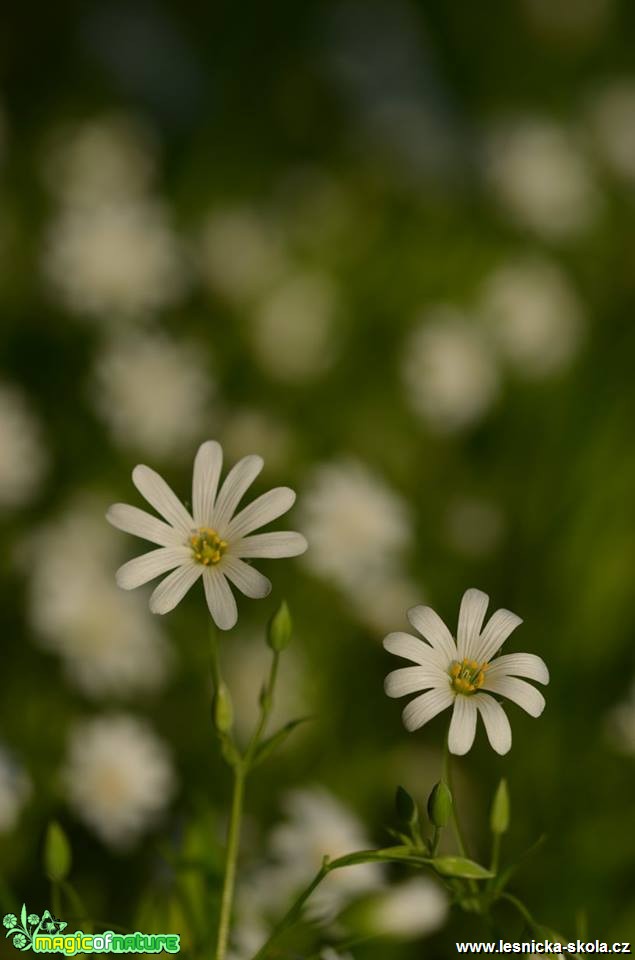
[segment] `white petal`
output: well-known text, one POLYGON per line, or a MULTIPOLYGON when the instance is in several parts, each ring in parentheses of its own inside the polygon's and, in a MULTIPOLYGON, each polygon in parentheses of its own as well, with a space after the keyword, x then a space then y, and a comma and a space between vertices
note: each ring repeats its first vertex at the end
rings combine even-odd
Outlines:
POLYGON ((515 614, 505 609, 500 609, 495 612, 486 625, 476 645, 472 648, 471 657, 478 662, 489 661, 500 648, 516 627, 522 623, 522 619, 515 614))
POLYGON ((390 673, 385 679, 384 688, 386 694, 390 697, 396 698, 408 695, 431 688, 444 688, 448 686, 448 676, 440 670, 433 667, 413 666, 398 669, 390 673))
POLYGON ((164 546, 175 546, 183 543, 183 535, 167 524, 143 510, 128 504, 116 503, 109 507, 106 513, 106 519, 116 528, 154 543, 164 546))
POLYGON ((549 674, 547 666, 541 658, 533 654, 523 653, 517 653, 500 656, 491 661, 487 673, 489 679, 499 676, 511 676, 522 677, 545 684, 549 683, 549 674))
POLYGON ((531 685, 523 680, 508 676, 490 678, 486 673, 486 679, 483 685, 482 689, 504 696, 513 701, 533 717, 538 717, 543 712, 545 705, 545 700, 541 692, 531 685))
POLYGON ((503 755, 510 751, 512 740, 512 734, 509 721, 501 705, 493 698, 486 694, 479 692, 473 698, 477 708, 481 714, 489 741, 492 747, 498 754, 503 755))
POLYGON ((222 564, 222 573, 245 595, 254 599, 259 599, 267 596, 271 590, 271 582, 257 570, 236 557, 226 557, 222 564))
POLYGON ((116 573, 116 581, 118 586, 126 590, 131 590, 157 577, 178 566, 189 563, 191 559, 191 551, 185 547, 162 547, 131 560, 119 568, 116 573))
POLYGON ((160 614, 165 614, 169 612, 176 606, 199 577, 204 569, 202 564, 192 563, 179 567, 166 577, 155 589, 150 598, 150 608, 153 613, 160 614))
POLYGON ((384 638, 383 645, 388 652, 421 665, 435 665, 442 669, 447 668, 450 664, 445 657, 426 643, 418 638, 404 632, 399 631, 391 633, 384 638))
POLYGON ((456 697, 448 737, 448 746, 451 753, 455 755, 465 755, 470 749, 474 740, 476 728, 477 710, 473 700, 469 697, 460 695, 456 697))
POLYGON ((227 476, 219 492, 213 512, 212 525, 222 537, 223 536, 238 504, 247 490, 262 470, 264 463, 261 457, 253 454, 240 460, 232 469, 227 476))
POLYGON ((228 527, 225 536, 230 542, 234 539, 242 537, 254 530, 267 524, 288 511, 294 503, 296 496, 295 492, 287 487, 279 487, 271 490, 256 499, 233 518, 228 527))
POLYGON ((280 558, 296 556, 305 552, 308 546, 306 539, 299 533, 288 531, 281 531, 254 535, 241 539, 230 545, 231 554, 239 557, 250 558, 280 558))
POLYGON ((194 463, 192 489, 193 519, 197 527, 211 525, 214 504, 216 496, 222 465, 223 456, 220 444, 215 441, 207 441, 199 447, 194 463))
POLYGON ((419 605, 409 610, 407 616, 413 627, 435 648, 444 654, 448 661, 457 660, 457 651, 454 639, 446 625, 436 612, 428 606, 419 605))
POLYGON ((488 595, 479 590, 473 588, 467 590, 464 594, 461 602, 458 622, 457 637, 458 659, 470 658, 475 659, 473 652, 476 646, 489 601, 488 595))
POLYGON ((235 598, 223 574, 219 571, 213 571, 206 567, 204 575, 204 587, 209 610, 213 619, 219 628, 223 630, 229 630, 234 626, 237 620, 237 610, 235 598))
POLYGON ((189 534, 194 525, 193 519, 168 485, 158 473, 144 465, 139 465, 133 470, 132 477, 134 484, 147 501, 176 529, 180 531, 185 535, 189 534))
POLYGON ((439 713, 452 704, 453 696, 448 683, 447 689, 434 689, 422 694, 409 703, 402 712, 403 725, 411 732, 421 727, 439 713))

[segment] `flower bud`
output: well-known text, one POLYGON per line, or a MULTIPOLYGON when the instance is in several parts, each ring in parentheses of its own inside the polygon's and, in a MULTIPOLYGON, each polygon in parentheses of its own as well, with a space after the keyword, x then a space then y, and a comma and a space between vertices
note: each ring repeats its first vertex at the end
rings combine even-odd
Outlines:
POLYGON ((72 859, 71 848, 67 837, 61 826, 55 820, 48 825, 44 846, 44 863, 45 871, 49 879, 54 882, 61 882, 66 879, 70 871, 72 859))
POLYGON ((415 826, 419 821, 417 805, 411 796, 402 786, 398 786, 395 797, 395 805, 397 816, 401 822, 411 827, 415 826))
POLYGON ((446 826, 452 815, 452 796, 449 788, 445 782, 441 779, 435 786, 430 794, 427 805, 428 816, 432 824, 438 828, 446 826))
POLYGON ((288 606, 284 600, 270 620, 268 625, 267 636, 267 642, 270 648, 276 652, 280 652, 286 648, 291 640, 292 628, 292 622, 288 606))
POLYGON ((506 781, 503 777, 499 784, 494 797, 490 813, 490 829, 493 834, 504 834, 508 830, 510 818, 510 806, 509 795, 506 781))
POLYGON ((212 715, 214 726, 217 732, 221 734, 226 734, 232 729, 233 723, 233 707, 229 690, 225 684, 221 682, 214 695, 212 707, 212 715))

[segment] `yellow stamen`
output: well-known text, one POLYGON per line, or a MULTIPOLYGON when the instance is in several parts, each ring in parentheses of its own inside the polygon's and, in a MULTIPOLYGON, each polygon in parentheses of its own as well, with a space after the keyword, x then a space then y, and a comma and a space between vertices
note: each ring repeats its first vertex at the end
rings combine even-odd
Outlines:
POLYGON ((190 537, 190 542, 194 558, 197 562, 206 566, 215 565, 220 562, 228 546, 228 542, 220 538, 217 532, 210 528, 202 527, 192 533, 190 537))
POLYGON ((485 672, 488 668, 488 664, 484 662, 480 664, 473 660, 467 658, 460 661, 454 661, 451 665, 448 672, 451 679, 450 684, 453 690, 457 693, 468 696, 476 692, 483 684, 485 680, 485 672))

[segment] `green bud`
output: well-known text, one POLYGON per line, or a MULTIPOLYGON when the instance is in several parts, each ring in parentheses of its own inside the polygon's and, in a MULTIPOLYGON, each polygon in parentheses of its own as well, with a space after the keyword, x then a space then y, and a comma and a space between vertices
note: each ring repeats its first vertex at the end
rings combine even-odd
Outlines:
POLYGON ((292 622, 290 612, 285 600, 283 601, 268 623, 267 636, 267 642, 270 648, 276 652, 280 652, 286 648, 291 640, 292 628, 292 622))
POLYGON ((417 806, 414 800, 408 792, 402 786, 398 786, 395 797, 395 805, 398 818, 401 822, 412 827, 418 823, 419 816, 417 806))
POLYGON ((434 869, 443 876, 470 879, 485 879, 493 877, 493 873, 479 864, 464 857, 453 856, 437 857, 432 862, 434 869))
POLYGON ((432 824, 436 827, 445 827, 449 821, 452 815, 453 802, 451 791, 445 782, 441 780, 435 786, 431 792, 428 800, 427 807, 428 816, 432 824))
POLYGON ((221 734, 226 734, 232 729, 233 723, 233 708, 230 694, 228 689, 225 684, 221 682, 214 695, 212 707, 212 715, 214 726, 217 732, 221 734))
POLYGON ((510 818, 510 806, 509 795, 506 781, 503 777, 500 782, 496 791, 492 804, 490 814, 490 828, 492 833, 497 835, 504 834, 508 830, 510 818))
POLYGON ((44 868, 49 879, 54 882, 61 882, 66 879, 70 871, 72 860, 71 848, 67 837, 61 826, 55 820, 48 825, 44 846, 44 868))

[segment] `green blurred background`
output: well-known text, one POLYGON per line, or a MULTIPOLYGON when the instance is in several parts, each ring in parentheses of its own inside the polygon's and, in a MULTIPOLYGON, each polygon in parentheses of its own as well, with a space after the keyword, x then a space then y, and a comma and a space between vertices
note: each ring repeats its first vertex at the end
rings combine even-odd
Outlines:
MULTIPOLYGON (((188 500, 192 457, 203 439, 220 439, 228 462, 253 451, 266 458, 257 492, 287 482, 299 493, 288 525, 305 533, 311 548, 303 559, 258 564, 275 583, 268 601, 239 600, 239 626, 221 641, 242 730, 253 716, 266 655, 263 624, 283 596, 291 605, 297 632, 283 677, 278 720, 310 713, 312 719, 250 785, 243 863, 256 888, 269 859, 292 876, 271 826, 302 805, 296 790, 328 789, 371 843, 386 843, 394 787, 401 782, 423 802, 438 773, 447 714, 412 736, 402 728, 398 705, 383 695, 383 675, 397 664, 380 647, 384 633, 404 627, 407 607, 428 602, 454 627, 463 589, 477 585, 526 621, 507 647, 539 653, 551 668, 546 712, 535 721, 510 704, 513 751, 498 759, 479 730, 473 752, 457 763, 458 791, 475 857, 488 858, 487 808, 499 776, 509 778, 514 816, 505 851, 521 851, 544 832, 548 840, 521 872, 516 888, 546 925, 574 934, 583 910, 593 939, 635 939, 633 612, 634 529, 635 69, 633 62, 634 7, 623 0, 230 4, 91 3, 5 9, 1 43, 0 206, 0 509, 2 517, 2 694, 0 698, 0 904, 51 905, 40 859, 43 833, 52 816, 62 822, 74 847, 73 881, 93 919, 144 929, 173 925, 196 956, 205 955, 205 918, 213 917, 229 782, 210 733, 207 612, 197 590, 160 623, 147 611, 147 588, 121 597, 112 583, 116 567, 142 549, 101 521, 114 499, 141 504, 129 478, 136 462, 150 463, 188 500), (125 780, 97 777, 90 757, 126 757, 126 729, 140 738, 125 780), (68 784, 71 766, 89 772, 84 793, 68 784), (187 854, 205 870, 175 868, 174 859, 187 854)), ((452 915, 424 942, 418 934, 373 940, 354 949, 355 958, 453 956, 455 939, 484 935, 474 918, 452 915)), ((357 905, 344 925, 298 931, 299 950, 365 933, 368 920, 357 905)), ((503 934, 520 933, 516 918, 502 910, 497 921, 503 934)))

